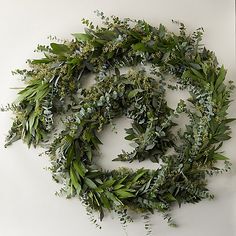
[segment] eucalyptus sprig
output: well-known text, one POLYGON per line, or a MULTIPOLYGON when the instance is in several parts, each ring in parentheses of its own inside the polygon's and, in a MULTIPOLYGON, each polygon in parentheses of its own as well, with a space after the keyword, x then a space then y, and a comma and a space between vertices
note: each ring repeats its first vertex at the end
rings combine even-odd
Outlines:
MULTIPOLYGON (((170 32, 161 24, 155 27, 142 20, 120 19, 116 16, 108 17, 98 11, 103 23, 101 27, 95 26, 90 21, 83 19, 83 23, 87 26, 84 33, 76 33, 71 41, 53 42, 48 46, 38 46, 38 50, 45 56, 41 59, 27 61, 31 69, 16 71, 25 79, 26 87, 19 92, 17 100, 8 108, 15 113, 15 119, 6 141, 8 145, 20 138, 30 146, 43 145, 49 138, 53 138, 46 153, 50 156, 52 176, 55 180, 63 184, 62 193, 66 193, 67 197, 79 197, 86 206, 90 215, 94 210, 99 212, 101 221, 107 211, 120 211, 122 224, 132 220, 127 214, 127 208, 143 214, 147 220, 150 213, 161 212, 170 225, 175 225, 169 213, 175 204, 194 203, 213 198, 207 187, 207 176, 230 170, 230 163, 220 150, 224 141, 230 138, 230 124, 234 119, 229 119, 227 111, 231 101, 230 95, 234 87, 232 83, 225 83, 226 69, 219 65, 213 52, 208 50, 200 43, 204 31, 201 27, 191 34, 187 34, 184 24, 176 22, 180 29, 179 35, 170 32), (156 171, 142 168, 135 171, 125 168, 107 171, 96 165, 94 161, 102 144, 97 135, 106 126, 113 123, 113 119, 123 115, 132 119, 132 128, 126 129, 126 139, 132 141, 136 148, 130 153, 124 151, 113 161, 142 161, 148 159, 158 164, 156 171), (190 98, 186 101, 180 100, 175 108, 170 108, 165 97, 171 90, 187 90, 190 98), (185 114, 190 118, 185 130, 174 131, 175 119, 185 114), (88 73, 96 73, 96 83, 89 88, 82 87, 81 79, 88 73), (58 124, 54 121, 63 114, 63 130, 58 134, 54 131, 58 124), (225 168, 220 169, 216 166, 218 161, 225 161, 225 168), (121 74, 120 69, 125 66, 131 68, 127 73, 121 74), (145 65, 150 65, 150 71, 145 70, 145 65), (167 154, 171 147, 175 153, 167 154)), ((151 234, 150 223, 146 221, 147 234, 151 234)), ((97 224, 93 217, 92 221, 97 224)))

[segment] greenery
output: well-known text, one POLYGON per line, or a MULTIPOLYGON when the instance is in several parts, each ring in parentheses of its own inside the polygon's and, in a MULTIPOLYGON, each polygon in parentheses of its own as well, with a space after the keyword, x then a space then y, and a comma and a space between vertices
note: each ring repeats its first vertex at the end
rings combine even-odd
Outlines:
POLYGON ((12 110, 16 116, 7 139, 6 146, 21 138, 29 147, 43 145, 47 147, 46 153, 50 156, 53 179, 64 185, 59 194, 64 194, 68 197, 79 197, 87 208, 93 222, 99 227, 97 221, 93 216, 93 211, 99 211, 101 221, 107 211, 114 211, 119 214, 122 225, 132 221, 126 210, 131 209, 139 213, 144 217, 147 234, 151 233, 148 213, 161 212, 170 225, 175 225, 169 213, 174 204, 193 203, 213 198, 207 187, 208 176, 221 173, 230 169, 230 163, 220 150, 224 140, 230 139, 230 130, 229 123, 234 120, 227 117, 227 112, 230 102, 230 94, 234 87, 231 82, 225 82, 226 72, 225 68, 219 65, 213 52, 208 50, 200 43, 204 31, 201 27, 191 34, 187 33, 183 23, 174 22, 180 29, 178 34, 171 33, 161 24, 155 27, 142 20, 120 19, 114 16, 106 17, 102 12, 97 12, 103 23, 100 28, 84 18, 83 22, 86 26, 84 33, 76 33, 71 41, 54 41, 48 46, 39 45, 37 50, 45 55, 42 59, 28 61, 29 69, 17 70, 15 74, 20 74, 27 85, 19 92, 17 101, 1 110, 12 110), (101 143, 96 134, 109 124, 113 125, 113 119, 124 115, 132 120, 132 128, 126 129, 126 139, 132 141, 135 147, 133 151, 121 153, 114 161, 142 161, 148 159, 161 165, 156 170, 142 169, 135 171, 125 168, 110 171, 104 170, 94 162, 101 143), (190 98, 186 101, 180 100, 175 110, 169 107, 164 96, 172 90, 187 90, 190 98), (96 73, 96 83, 88 89, 82 87, 81 80, 88 73, 96 73), (184 130, 176 129, 176 118, 185 114, 190 119, 184 130), (61 116, 63 130, 58 134, 56 129, 61 116), (129 72, 122 74, 119 70, 123 67, 130 67, 129 72), (226 165, 222 168, 217 167, 218 161, 223 161, 226 165), (172 154, 167 154, 170 149, 174 150, 172 154))

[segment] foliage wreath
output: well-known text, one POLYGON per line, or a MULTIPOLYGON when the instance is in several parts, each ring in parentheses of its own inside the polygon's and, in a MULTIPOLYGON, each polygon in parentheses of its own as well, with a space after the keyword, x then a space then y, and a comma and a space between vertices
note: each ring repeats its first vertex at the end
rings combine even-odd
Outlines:
POLYGON ((52 43, 48 46, 39 45, 37 49, 45 55, 43 59, 29 60, 30 69, 14 72, 21 75, 27 86, 20 91, 17 101, 1 110, 14 110, 15 118, 8 136, 6 146, 20 138, 29 145, 45 144, 50 136, 55 140, 48 144, 47 154, 51 157, 53 178, 65 185, 61 191, 66 193, 68 197, 79 196, 88 208, 88 212, 98 210, 102 221, 105 209, 117 211, 121 216, 122 224, 131 219, 125 211, 130 208, 142 213, 158 211, 163 213, 168 222, 174 225, 168 213, 173 203, 194 203, 213 196, 207 188, 207 176, 230 170, 230 162, 218 151, 225 140, 229 139, 230 128, 227 124, 233 120, 226 117, 230 101, 230 94, 234 86, 229 82, 228 86, 224 82, 226 74, 224 67, 220 67, 213 53, 200 44, 203 31, 201 27, 189 35, 182 23, 174 22, 179 25, 181 31, 178 35, 167 31, 164 26, 154 27, 142 20, 119 19, 118 17, 105 17, 103 13, 97 13, 103 21, 103 27, 94 26, 89 20, 82 20, 87 26, 84 33, 74 34, 74 40, 52 43), (125 168, 109 171, 104 171, 94 163, 93 158, 98 152, 100 141, 96 134, 108 124, 112 124, 113 118, 123 115, 133 119, 132 128, 126 130, 128 140, 132 140, 136 145, 133 152, 120 154, 116 160, 129 161, 149 159, 160 164, 160 168, 152 170, 142 168, 135 171, 125 168), (168 107, 165 97, 167 89, 188 90, 191 97, 186 101, 180 100, 175 110, 168 107), (181 114, 187 114, 189 121, 184 131, 173 132, 174 119, 181 114), (87 73, 96 73, 96 83, 88 89, 83 88, 80 81, 87 73), (55 130, 55 118, 64 114, 63 130, 58 135, 55 130), (120 68, 126 66, 134 68, 125 74, 120 74, 120 68), (216 167, 217 160, 223 160, 226 165, 222 168, 216 167), (169 148, 174 148, 174 154, 166 154, 169 148), (147 64, 151 65, 148 72, 143 66, 147 64))

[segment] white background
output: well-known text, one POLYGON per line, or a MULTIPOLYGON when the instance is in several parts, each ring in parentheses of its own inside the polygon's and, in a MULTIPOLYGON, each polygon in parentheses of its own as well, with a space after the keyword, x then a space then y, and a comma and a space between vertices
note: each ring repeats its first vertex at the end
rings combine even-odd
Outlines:
MULTIPOLYGON (((233 0, 148 0, 144 1, 132 0, 41 0, 37 1, 29 0, 0 0, 0 77, 1 83, 0 104, 7 104, 15 99, 16 90, 9 89, 20 84, 17 80, 12 78, 11 71, 17 68, 23 68, 26 59, 34 57, 33 51, 39 43, 46 43, 47 35, 55 35, 61 38, 70 38, 70 34, 82 31, 83 27, 80 20, 84 17, 97 21, 92 11, 99 9, 103 11, 108 15, 117 15, 121 17, 142 18, 154 25, 161 23, 165 24, 171 31, 177 27, 171 24, 171 19, 183 21, 190 30, 203 26, 205 30, 204 42, 209 49, 215 51, 220 63, 223 63, 228 70, 228 79, 235 80, 236 76, 235 65, 235 35, 234 26, 235 22, 234 13, 235 9, 233 0)), ((11 113, 0 113, 0 236, 49 236, 84 235, 121 236, 125 234, 117 219, 112 219, 110 214, 105 217, 102 230, 98 230, 89 221, 84 208, 77 199, 68 200, 55 196, 55 192, 60 186, 53 182, 49 172, 44 169, 49 163, 46 157, 37 157, 42 150, 29 149, 19 141, 7 149, 3 147, 6 134, 11 124, 11 113)), ((151 220, 153 227, 153 235, 168 236, 236 236, 236 160, 235 156, 236 146, 236 126, 234 122, 233 127, 233 138, 224 145, 225 154, 229 156, 234 164, 232 173, 210 179, 209 187, 216 196, 214 201, 206 201, 193 205, 187 205, 174 209, 173 215, 179 225, 176 229, 169 228, 159 215, 155 214, 151 220)), ((105 148, 102 149, 103 157, 101 161, 106 168, 115 168, 119 163, 114 164, 110 161, 120 152, 121 148, 128 148, 128 144, 122 141, 125 124, 122 120, 118 126, 119 135, 109 134, 108 130, 103 138, 105 148)), ((128 235, 133 236, 145 235, 143 222, 137 218, 127 229, 128 235)), ((235 102, 231 106, 231 115, 236 117, 235 102)))

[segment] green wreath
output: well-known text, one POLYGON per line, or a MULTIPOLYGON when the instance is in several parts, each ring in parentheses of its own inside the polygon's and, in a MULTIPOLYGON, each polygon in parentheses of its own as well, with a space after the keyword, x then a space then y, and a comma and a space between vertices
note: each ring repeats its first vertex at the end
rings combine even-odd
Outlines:
MULTIPOLYGON (((213 52, 209 51, 200 43, 203 32, 202 28, 189 35, 182 23, 175 22, 180 26, 180 34, 169 33, 164 26, 154 27, 142 20, 120 19, 114 16, 109 18, 98 12, 103 22, 103 27, 96 27, 87 20, 82 20, 87 26, 84 33, 74 34, 74 39, 44 46, 39 45, 37 50, 44 53, 44 58, 27 61, 31 69, 15 71, 21 75, 27 86, 20 91, 17 101, 3 110, 14 110, 15 119, 7 139, 7 146, 20 138, 30 146, 48 145, 47 153, 51 158, 53 178, 64 185, 61 191, 69 197, 78 196, 86 206, 90 215, 91 210, 99 211, 101 221, 105 210, 113 210, 119 213, 122 224, 131 220, 127 213, 128 208, 143 214, 156 211, 163 213, 170 225, 174 225, 169 214, 171 207, 176 203, 194 203, 213 196, 207 188, 207 176, 230 170, 230 164, 227 157, 223 156, 219 150, 225 140, 229 139, 230 129, 228 125, 233 119, 227 119, 227 112, 230 102, 230 94, 234 86, 229 82, 228 86, 224 82, 226 71, 224 67, 220 67, 213 52), (101 142, 96 135, 106 126, 113 123, 113 118, 124 115, 132 120, 132 127, 126 130, 126 139, 136 143, 133 152, 123 152, 114 160, 119 161, 142 161, 148 159, 154 162, 159 162, 159 168, 152 170, 142 168, 135 171, 125 168, 109 171, 105 171, 94 163, 101 142), (175 110, 169 107, 165 98, 166 92, 171 90, 187 90, 191 97, 186 101, 180 100, 175 110), (176 118, 184 114, 188 115, 189 121, 185 130, 173 131, 176 118), (83 88, 80 81, 88 73, 96 73, 96 83, 88 89, 83 88), (63 116, 63 130, 57 135, 56 128, 59 123, 54 121, 63 116), (217 160, 224 160, 225 168, 217 168, 217 160), (123 75, 120 70, 123 66, 133 68, 123 75), (172 147, 174 154, 166 154, 172 147), (53 142, 47 142, 49 138, 54 138, 53 142)), ((146 228, 150 228, 147 222, 146 228)))

